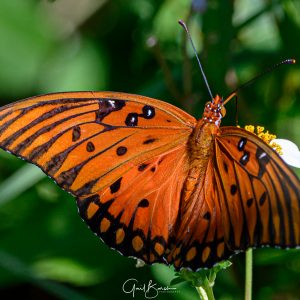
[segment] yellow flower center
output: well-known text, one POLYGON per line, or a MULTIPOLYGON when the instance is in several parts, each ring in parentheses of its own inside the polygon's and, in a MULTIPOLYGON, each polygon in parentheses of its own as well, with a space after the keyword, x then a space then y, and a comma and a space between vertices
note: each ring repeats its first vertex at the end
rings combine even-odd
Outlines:
POLYGON ((256 135, 260 138, 266 143, 270 145, 279 155, 281 155, 283 154, 281 146, 272 140, 276 139, 276 135, 272 134, 269 133, 269 131, 265 131, 265 128, 261 126, 246 125, 244 129, 256 135))

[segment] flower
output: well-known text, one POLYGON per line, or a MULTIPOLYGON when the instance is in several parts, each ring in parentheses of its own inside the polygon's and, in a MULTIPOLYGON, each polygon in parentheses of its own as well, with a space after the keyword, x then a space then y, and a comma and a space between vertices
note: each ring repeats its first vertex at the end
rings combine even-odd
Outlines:
POLYGON ((269 133, 269 131, 265 131, 265 127, 259 126, 248 125, 244 127, 248 131, 255 134, 260 137, 263 141, 270 145, 281 157, 286 163, 294 167, 300 168, 300 151, 296 144, 288 140, 284 139, 277 139, 276 135, 272 134, 269 133))
POLYGON ((284 139, 274 139, 273 142, 280 146, 282 150, 282 153, 281 158, 288 164, 294 167, 300 168, 300 153, 299 149, 296 144, 288 140, 284 139))

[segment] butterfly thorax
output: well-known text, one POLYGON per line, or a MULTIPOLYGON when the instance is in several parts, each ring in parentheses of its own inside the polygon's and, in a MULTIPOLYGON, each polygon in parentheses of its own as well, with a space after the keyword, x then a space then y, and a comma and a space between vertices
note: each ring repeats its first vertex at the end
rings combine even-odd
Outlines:
POLYGON ((195 167, 199 168, 199 163, 205 169, 206 164, 208 159, 211 154, 213 143, 214 138, 219 132, 219 128, 224 111, 225 110, 222 103, 222 98, 218 95, 211 101, 206 103, 203 115, 203 118, 199 120, 190 137, 189 142, 190 164, 191 168, 195 167))
POLYGON ((210 102, 206 104, 204 113, 203 118, 199 120, 196 126, 191 135, 188 143, 189 151, 190 168, 185 184, 182 195, 184 202, 189 200, 192 194, 196 192, 197 187, 201 186, 203 179, 204 179, 209 160, 212 156, 214 150, 213 148, 215 136, 219 134, 219 125, 222 117, 221 112, 221 105, 210 102))

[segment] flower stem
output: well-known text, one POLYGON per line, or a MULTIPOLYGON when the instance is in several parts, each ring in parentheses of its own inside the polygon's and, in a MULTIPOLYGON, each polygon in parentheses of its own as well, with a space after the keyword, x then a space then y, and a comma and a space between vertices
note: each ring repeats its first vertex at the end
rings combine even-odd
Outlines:
POLYGON ((206 277, 205 279, 202 286, 197 286, 195 287, 199 295, 201 300, 215 300, 212 287, 208 279, 206 277))
POLYGON ((252 249, 248 249, 246 252, 246 265, 245 284, 245 300, 251 300, 252 298, 252 280, 253 262, 253 251, 252 249))

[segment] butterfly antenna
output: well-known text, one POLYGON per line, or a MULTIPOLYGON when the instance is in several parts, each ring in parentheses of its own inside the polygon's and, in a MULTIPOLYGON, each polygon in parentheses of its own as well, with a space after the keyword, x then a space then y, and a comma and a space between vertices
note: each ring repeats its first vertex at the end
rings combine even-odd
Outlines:
POLYGON ((184 21, 180 20, 178 22, 185 30, 187 34, 188 38, 189 39, 195 54, 199 66, 205 83, 210 96, 212 100, 213 102, 214 100, 214 99, 210 88, 206 77, 202 66, 199 58, 194 44, 188 29, 184 21))
POLYGON ((236 96, 238 90, 239 90, 251 84, 259 78, 262 77, 267 74, 278 68, 279 66, 289 64, 295 64, 297 60, 293 59, 286 59, 270 67, 261 73, 257 75, 248 81, 241 85, 227 96, 224 101, 223 104, 224 105, 235 96, 236 96))

